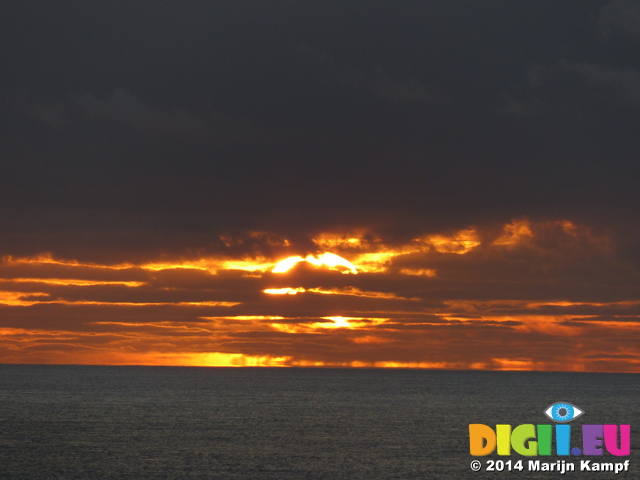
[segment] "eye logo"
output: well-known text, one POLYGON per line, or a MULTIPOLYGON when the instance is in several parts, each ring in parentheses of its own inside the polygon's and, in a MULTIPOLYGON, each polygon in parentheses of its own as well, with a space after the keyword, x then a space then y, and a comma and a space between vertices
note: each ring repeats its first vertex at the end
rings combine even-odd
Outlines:
POLYGON ((569 422, 583 415, 585 412, 580 409, 576 406, 566 402, 558 402, 549 406, 544 412, 545 415, 552 420, 559 423, 564 423, 569 422))

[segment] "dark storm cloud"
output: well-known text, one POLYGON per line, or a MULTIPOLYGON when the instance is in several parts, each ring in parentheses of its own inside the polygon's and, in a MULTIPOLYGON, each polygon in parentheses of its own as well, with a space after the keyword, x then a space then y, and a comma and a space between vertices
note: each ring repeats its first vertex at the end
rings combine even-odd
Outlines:
POLYGON ((143 256, 203 247, 219 233, 257 229, 295 235, 348 226, 369 226, 395 237, 528 215, 534 218, 564 218, 638 230, 630 214, 639 206, 635 186, 640 75, 637 9, 632 2, 403 2, 393 6, 385 2, 265 2, 112 3, 104 4, 19 2, 3 5, 2 78, 3 127, 2 252, 24 254, 53 251, 66 256, 118 261, 134 251, 143 256))
POLYGON ((387 72, 380 64, 370 67, 371 71, 366 71, 363 67, 359 67, 349 63, 340 63, 330 51, 316 51, 304 44, 300 48, 300 60, 316 72, 319 77, 325 77, 326 82, 333 82, 352 88, 356 91, 364 91, 384 99, 400 102, 434 104, 446 102, 447 98, 442 89, 432 85, 426 85, 414 77, 395 77, 387 72))

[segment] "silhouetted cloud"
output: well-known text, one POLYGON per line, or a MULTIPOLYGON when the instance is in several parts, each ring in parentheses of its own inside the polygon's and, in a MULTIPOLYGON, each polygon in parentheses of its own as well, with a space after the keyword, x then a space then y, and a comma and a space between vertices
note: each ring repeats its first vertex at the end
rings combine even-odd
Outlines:
POLYGON ((640 102, 639 9, 633 1, 488 2, 328 2, 195 2, 136 3, 16 2, 3 6, 0 87, 1 148, 0 205, 0 326, 3 330, 2 362, 32 362, 419 366, 449 368, 522 368, 638 371, 637 326, 640 260, 638 106, 640 102), (295 257, 287 273, 274 271, 280 259, 295 257))

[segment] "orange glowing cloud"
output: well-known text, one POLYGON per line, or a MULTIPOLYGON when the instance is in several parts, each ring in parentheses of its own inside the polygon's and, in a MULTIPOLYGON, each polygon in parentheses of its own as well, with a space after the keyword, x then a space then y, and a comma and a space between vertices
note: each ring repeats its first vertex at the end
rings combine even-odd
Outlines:
POLYGON ((221 241, 214 254, 185 256, 167 254, 149 262, 128 261, 113 265, 59 258, 50 253, 28 257, 4 257, 0 263, 0 363, 89 363, 171 365, 337 366, 395 368, 516 369, 596 371, 640 371, 640 284, 635 266, 616 250, 615 240, 588 227, 565 220, 537 222, 518 218, 499 228, 481 226, 386 241, 372 232, 322 233, 311 239, 317 248, 316 254, 300 254, 304 249, 276 235, 250 233, 221 241))
POLYGON ((82 263, 75 260, 59 259, 55 259, 52 253, 49 252, 29 257, 15 257, 11 255, 3 257, 1 260, 3 265, 57 265, 73 267, 86 267, 107 269, 116 270, 121 270, 131 268, 133 264, 125 264, 112 266, 87 263, 82 263))
POLYGON ((515 220, 504 226, 502 235, 493 242, 494 245, 512 246, 532 237, 533 235, 531 230, 529 221, 525 219, 526 220, 515 220))
POLYGON ((0 291, 0 305, 19 306, 29 306, 50 300, 50 296, 48 294, 40 292, 32 293, 5 291, 0 291))
POLYGON ((301 287, 295 288, 286 287, 284 288, 272 288, 263 290, 263 292, 272 295, 294 295, 300 293, 306 292, 307 290, 301 287))
POLYGON ((139 287, 147 284, 146 282, 134 281, 117 281, 97 280, 75 279, 45 278, 13 278, 9 279, 0 279, 0 283, 42 283, 51 285, 74 286, 87 286, 110 285, 120 285, 128 287, 139 287))
POLYGON ((387 246, 383 240, 366 232, 348 234, 346 235, 332 234, 326 233, 318 235, 311 240, 321 249, 332 249, 337 250, 351 257, 351 262, 359 272, 372 273, 379 273, 387 271, 393 259, 401 255, 422 251, 422 249, 415 244, 399 246, 387 246))
POLYGON ((222 257, 210 257, 193 260, 179 260, 168 262, 154 262, 141 265, 140 267, 147 270, 156 271, 175 269, 188 269, 201 270, 212 274, 216 274, 223 270, 238 270, 248 272, 264 272, 269 270, 273 267, 274 263, 267 260, 263 257, 232 260, 222 257))
POLYGON ((420 300, 416 298, 409 298, 401 297, 391 293, 368 291, 364 291, 353 287, 335 288, 331 289, 315 288, 307 288, 299 287, 295 288, 287 287, 282 288, 271 288, 263 290, 263 292, 272 295, 294 295, 307 292, 325 295, 339 295, 383 299, 406 300, 420 300))
POLYGON ((372 243, 380 243, 379 238, 372 242, 362 238, 363 232, 360 233, 355 233, 348 235, 339 235, 327 233, 323 233, 318 235, 313 238, 313 242, 321 249, 355 250, 366 249, 370 249, 372 243))
POLYGON ((430 246, 440 253, 444 253, 465 254, 472 250, 481 244, 476 231, 474 228, 464 230, 460 231, 451 236, 439 235, 431 235, 414 239, 414 242, 430 246))
MULTIPOLYGON (((383 240, 368 233, 346 235, 330 234, 321 234, 313 238, 313 242, 320 248, 331 248, 349 256, 351 265, 355 268, 351 272, 378 273, 387 272, 397 258, 407 255, 418 253, 425 253, 433 250, 441 253, 466 254, 481 244, 480 240, 475 228, 470 228, 456 232, 452 235, 427 235, 416 238, 404 245, 387 245, 383 240)), ((400 274, 431 276, 435 275, 435 269, 401 269, 400 274)), ((299 262, 305 260, 300 257, 290 257, 282 267, 283 272, 299 262)))
POLYGON ((400 269, 399 273, 405 275, 423 276, 430 277, 436 277, 436 269, 412 268, 404 268, 400 269))
POLYGON ((94 269, 119 270, 138 268, 152 272, 179 269, 203 271, 213 275, 224 270, 237 270, 249 272, 265 272, 271 270, 276 263, 268 260, 264 257, 230 259, 223 256, 212 256, 194 259, 179 259, 144 263, 140 264, 130 263, 124 263, 113 265, 101 265, 90 263, 83 263, 75 260, 57 259, 50 253, 29 257, 17 257, 8 256, 3 258, 2 262, 7 265, 55 265, 71 267, 85 267, 94 269))

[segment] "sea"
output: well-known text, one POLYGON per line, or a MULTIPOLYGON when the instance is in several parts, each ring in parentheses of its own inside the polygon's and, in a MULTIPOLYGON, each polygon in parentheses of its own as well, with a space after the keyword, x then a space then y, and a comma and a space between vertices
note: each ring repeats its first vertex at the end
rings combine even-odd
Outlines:
POLYGON ((451 371, 388 369, 266 368, 208 368, 186 367, 0 365, 0 479, 346 479, 435 479, 640 478, 640 376, 632 374, 451 371), (543 412, 550 405, 560 401, 573 403, 586 413, 571 423, 579 445, 581 424, 631 424, 631 455, 627 457, 602 456, 588 457, 595 462, 629 462, 628 472, 557 472, 530 471, 527 467, 529 459, 576 464, 587 457, 524 457, 520 455, 472 457, 469 452, 469 424, 550 424, 543 412), (481 460, 481 471, 475 472, 470 467, 473 460, 481 460), (512 469, 522 459, 523 470, 512 469))

